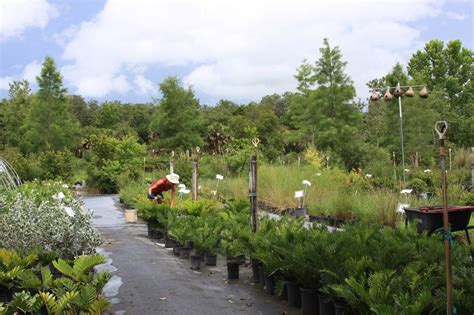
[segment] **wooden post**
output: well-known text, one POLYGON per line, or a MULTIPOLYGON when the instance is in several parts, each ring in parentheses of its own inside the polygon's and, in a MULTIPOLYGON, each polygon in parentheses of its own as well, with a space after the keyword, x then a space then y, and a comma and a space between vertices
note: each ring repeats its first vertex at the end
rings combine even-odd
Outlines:
POLYGON ((255 138, 251 141, 255 148, 255 154, 251 157, 249 165, 249 187, 250 209, 250 213, 251 217, 250 219, 252 232, 255 233, 257 229, 257 161, 256 150, 259 142, 259 138, 255 138))
POLYGON ((193 182, 192 190, 192 200, 195 201, 197 200, 198 196, 198 174, 199 176, 198 170, 198 166, 199 154, 200 148, 198 147, 196 147, 196 153, 194 161, 192 162, 193 164, 192 184, 193 182))
POLYGON ((438 121, 435 125, 435 130, 438 134, 439 138, 439 154, 441 174, 443 209, 443 222, 444 236, 445 258, 446 285, 447 303, 447 314, 451 315, 453 310, 452 297, 452 276, 451 253, 451 243, 452 237, 449 224, 448 206, 446 164, 445 162, 446 158, 446 149, 444 143, 448 126, 446 121, 438 121))

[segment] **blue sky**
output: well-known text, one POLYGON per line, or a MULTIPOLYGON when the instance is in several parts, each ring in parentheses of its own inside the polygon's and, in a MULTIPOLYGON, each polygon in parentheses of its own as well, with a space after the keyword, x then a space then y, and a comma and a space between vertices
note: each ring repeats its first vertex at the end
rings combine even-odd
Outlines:
POLYGON ((45 56, 50 55, 55 59, 70 93, 83 95, 86 99, 109 100, 120 100, 124 102, 148 102, 154 97, 159 97, 158 85, 167 75, 176 75, 187 85, 192 86, 202 103, 212 105, 223 98, 239 102, 259 101, 263 95, 294 90, 296 85, 293 75, 304 57, 315 62, 323 38, 327 37, 332 45, 339 46, 348 65, 346 70, 353 80, 360 98, 365 99, 368 93, 365 84, 370 79, 384 75, 397 61, 405 64, 413 52, 422 48, 425 42, 431 39, 451 40, 460 39, 465 47, 473 49, 473 19, 474 1, 417 0, 313 1, 226 1, 77 0, 1 0, 0 5, 0 97, 8 96, 8 82, 25 78, 33 83, 45 56))

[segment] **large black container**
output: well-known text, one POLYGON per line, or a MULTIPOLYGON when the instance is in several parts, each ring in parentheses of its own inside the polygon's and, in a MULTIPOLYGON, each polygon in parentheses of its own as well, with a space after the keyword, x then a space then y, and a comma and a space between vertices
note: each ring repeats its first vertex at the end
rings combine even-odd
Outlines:
POLYGON ((319 311, 320 315, 334 315, 335 313, 335 309, 334 304, 332 301, 328 300, 326 296, 318 294, 319 306, 319 311))
POLYGON ((227 262, 228 279, 230 280, 234 280, 239 279, 239 263, 235 262, 227 262))
MULTIPOLYGON (((416 227, 419 233, 424 232, 432 233, 436 230, 443 227, 443 208, 440 206, 436 206, 432 207, 412 208, 404 208, 406 216, 406 223, 411 221, 418 220, 419 221, 416 227)), ((450 206, 448 209, 448 214, 450 226, 452 231, 464 230, 468 225, 472 211, 474 211, 474 206, 450 206)))
POLYGON ((299 283, 290 281, 286 281, 287 290, 288 304, 290 306, 297 307, 301 307, 301 295, 299 283))
POLYGON ((319 313, 319 303, 318 299, 317 292, 316 290, 313 290, 301 288, 302 308, 302 314, 305 315, 318 315, 319 313))

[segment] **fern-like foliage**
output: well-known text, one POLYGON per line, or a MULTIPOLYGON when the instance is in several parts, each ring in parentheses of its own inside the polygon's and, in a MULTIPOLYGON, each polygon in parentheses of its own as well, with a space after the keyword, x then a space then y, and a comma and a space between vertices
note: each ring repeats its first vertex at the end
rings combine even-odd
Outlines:
POLYGON ((54 296, 51 292, 40 292, 39 294, 45 305, 47 310, 48 314, 60 315, 67 314, 75 314, 73 306, 73 301, 78 295, 78 291, 69 291, 58 297, 54 296))
POLYGON ((20 272, 17 276, 18 282, 19 280, 19 285, 21 288, 32 289, 36 289, 40 288, 41 284, 42 284, 41 281, 34 271, 30 269, 28 269, 20 272))
POLYGON ((107 271, 102 271, 98 273, 97 273, 94 278, 92 282, 92 284, 95 288, 97 292, 101 292, 108 281, 111 279, 112 275, 107 271))
POLYGON ((92 303, 96 300, 97 296, 97 291, 93 285, 87 284, 80 289, 79 293, 74 300, 74 304, 84 309, 88 309, 92 303))
POLYGON ((72 267, 66 260, 60 259, 56 260, 58 261, 53 261, 53 264, 56 269, 66 276, 78 282, 83 283, 87 283, 91 281, 93 276, 90 271, 96 266, 105 262, 105 257, 100 255, 93 255, 91 256, 80 256, 74 260, 72 267))
POLYGON ((110 305, 110 303, 106 298, 102 297, 98 297, 90 306, 89 311, 91 314, 98 315, 103 314, 107 309, 110 305))
POLYGON ((37 313, 43 304, 42 300, 38 294, 33 295, 26 291, 21 291, 23 292, 18 292, 13 295, 13 299, 8 304, 9 308, 13 310, 17 309, 21 311, 26 314, 37 314, 37 313))

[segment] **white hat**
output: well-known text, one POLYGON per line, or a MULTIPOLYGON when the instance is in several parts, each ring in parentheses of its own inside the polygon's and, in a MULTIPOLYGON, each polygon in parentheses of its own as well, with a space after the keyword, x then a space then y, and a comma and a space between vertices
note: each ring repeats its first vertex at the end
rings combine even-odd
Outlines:
POLYGON ((179 182, 179 177, 180 179, 179 175, 172 173, 168 175, 166 175, 166 179, 170 182, 174 184, 178 184, 179 182))

